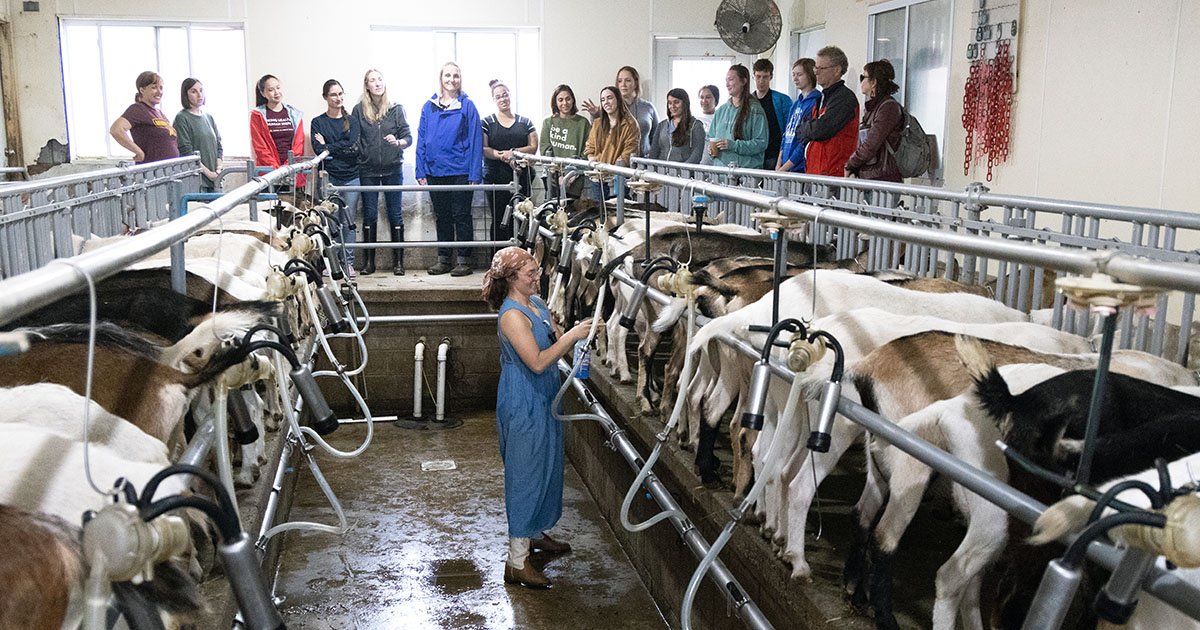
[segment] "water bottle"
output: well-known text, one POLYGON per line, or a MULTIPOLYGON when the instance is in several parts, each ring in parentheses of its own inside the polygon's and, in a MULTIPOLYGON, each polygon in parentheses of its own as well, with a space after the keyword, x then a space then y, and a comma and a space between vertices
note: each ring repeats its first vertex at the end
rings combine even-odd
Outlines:
POLYGON ((583 339, 575 344, 574 355, 574 364, 579 367, 576 372, 576 377, 580 379, 588 379, 590 372, 590 349, 587 344, 587 339, 583 339))

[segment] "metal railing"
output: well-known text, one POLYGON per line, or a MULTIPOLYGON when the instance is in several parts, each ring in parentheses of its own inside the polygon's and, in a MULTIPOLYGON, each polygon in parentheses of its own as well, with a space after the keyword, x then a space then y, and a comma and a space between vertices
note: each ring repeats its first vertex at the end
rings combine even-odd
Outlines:
MULTIPOLYGON (((129 266, 186 239, 220 216, 277 182, 320 161, 323 155, 306 162, 284 167, 249 182, 212 202, 190 210, 186 215, 157 228, 105 247, 72 257, 69 264, 49 264, 0 281, 0 325, 35 311, 70 293, 87 287, 86 275, 96 282, 114 274, 129 266)), ((173 178, 163 173, 155 179, 168 184, 173 178)), ((167 187, 163 186, 163 212, 166 213, 167 187)), ((183 158, 189 162, 196 161, 195 157, 183 158)), ((0 194, 7 194, 10 189, 4 189, 0 194)))
MULTIPOLYGON (((628 178, 674 183, 653 194, 656 200, 670 211, 690 212, 693 195, 704 192, 706 184, 717 185, 730 192, 710 195, 709 216, 724 214, 725 221, 750 226, 752 210, 762 207, 793 208, 793 215, 811 220, 804 237, 816 243, 835 245, 838 258, 850 258, 865 252, 869 270, 900 269, 921 276, 938 276, 970 284, 987 285, 997 300, 1021 311, 1051 309, 1046 317, 1055 328, 1087 336, 1093 332, 1087 312, 1067 306, 1064 296, 1052 292, 1056 275, 1088 274, 1098 270, 1092 264, 1079 271, 1047 260, 1013 258, 1007 249, 971 251, 950 241, 908 238, 933 231, 946 234, 982 236, 998 243, 1026 245, 1046 251, 1078 252, 1094 258, 1137 259, 1189 265, 1200 263, 1200 250, 1185 250, 1179 242, 1200 243, 1200 214, 996 194, 977 182, 960 191, 895 183, 660 161, 634 158, 632 168, 624 169, 575 160, 571 165, 603 170, 628 178), (828 220, 832 213, 885 221, 898 227, 895 231, 828 220), (738 197, 733 191, 754 195, 755 204, 738 197)), ((1162 294, 1156 301, 1156 315, 1124 312, 1118 325, 1119 348, 1143 350, 1183 364, 1196 315, 1196 285, 1161 284, 1171 278, 1158 278, 1158 285, 1146 277, 1144 283, 1181 292, 1162 294), (1168 314, 1180 324, 1168 324, 1168 314)))
MULTIPOLYGON (((664 185, 667 197, 700 193, 734 206, 764 210, 808 220, 809 235, 831 230, 936 250, 1019 265, 1035 266, 1073 274, 1104 273, 1124 282, 1194 293, 1200 292, 1200 266, 1191 261, 1153 260, 1117 248, 1087 247, 1081 245, 1054 247, 1007 238, 997 239, 983 233, 966 233, 882 217, 867 216, 836 205, 810 205, 749 186, 731 187, 653 172, 578 160, 520 156, 533 162, 562 164, 664 185)), ((1035 521, 1045 506, 926 442, 845 397, 840 397, 837 411, 927 465, 1026 522, 1035 521)), ((1196 588, 1171 573, 1151 567, 1140 584, 1142 588, 1191 617, 1200 619, 1200 596, 1196 588)), ((1147 219, 1142 210, 1076 205, 1053 201, 1025 199, 1022 204, 1089 214, 1095 220, 1147 219)), ((1088 557, 1111 570, 1121 559, 1121 551, 1109 545, 1095 542, 1088 547, 1088 557)), ((718 340, 755 359, 761 351, 734 337, 719 334, 718 340)), ((773 360, 770 364, 772 375, 790 381, 796 374, 773 360)), ((876 191, 903 185, 845 180, 876 191)), ((649 286, 644 295, 662 304, 671 298, 649 286)), ((616 269, 612 277, 634 287, 641 282, 616 269)), ((1168 227, 1192 229, 1187 219, 1168 227)), ((539 228, 538 234, 553 238, 553 232, 539 228)), ((1181 217, 1170 217, 1162 221, 1172 221, 1181 217)))
POLYGON ((170 219, 169 205, 179 197, 173 195, 172 183, 178 183, 186 193, 200 189, 199 157, 190 156, 132 166, 123 166, 73 175, 16 183, 0 187, 0 279, 12 277, 41 267, 55 259, 74 255, 73 236, 87 238, 92 235, 106 237, 119 234, 131 228, 145 228, 153 222, 170 219))

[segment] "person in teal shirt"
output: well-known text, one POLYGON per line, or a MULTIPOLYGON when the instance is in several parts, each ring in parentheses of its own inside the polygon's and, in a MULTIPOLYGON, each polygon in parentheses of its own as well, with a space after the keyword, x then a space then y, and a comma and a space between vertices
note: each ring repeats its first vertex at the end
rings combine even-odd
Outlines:
POLYGON ((761 169, 768 140, 768 125, 765 114, 757 99, 752 97, 750 91, 750 73, 744 65, 736 64, 729 69, 726 76, 726 88, 731 98, 717 108, 708 134, 709 152, 715 165, 761 169))

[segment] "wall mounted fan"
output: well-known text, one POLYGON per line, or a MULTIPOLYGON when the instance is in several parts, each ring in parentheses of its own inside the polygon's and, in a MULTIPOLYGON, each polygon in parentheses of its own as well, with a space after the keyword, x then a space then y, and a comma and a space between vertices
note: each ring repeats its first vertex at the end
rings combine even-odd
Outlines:
POLYGON ((714 24, 721 38, 731 49, 744 54, 758 54, 772 47, 777 41, 781 33, 782 19, 777 4, 772 0, 723 0, 717 10, 714 24))

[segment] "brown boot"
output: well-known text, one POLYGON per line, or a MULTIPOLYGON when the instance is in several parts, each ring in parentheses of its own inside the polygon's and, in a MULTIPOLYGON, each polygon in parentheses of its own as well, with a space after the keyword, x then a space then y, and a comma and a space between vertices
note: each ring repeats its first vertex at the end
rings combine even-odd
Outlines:
POLYGON ((527 557, 524 564, 521 569, 513 569, 506 561, 504 565, 504 581, 508 584, 517 584, 524 587, 534 589, 547 589, 551 587, 551 583, 540 570, 533 566, 527 557))
POLYGON ((547 534, 543 532, 542 537, 538 538, 532 538, 530 541, 530 546, 532 550, 541 551, 552 554, 561 554, 568 553, 572 550, 571 546, 567 543, 554 540, 547 534))

